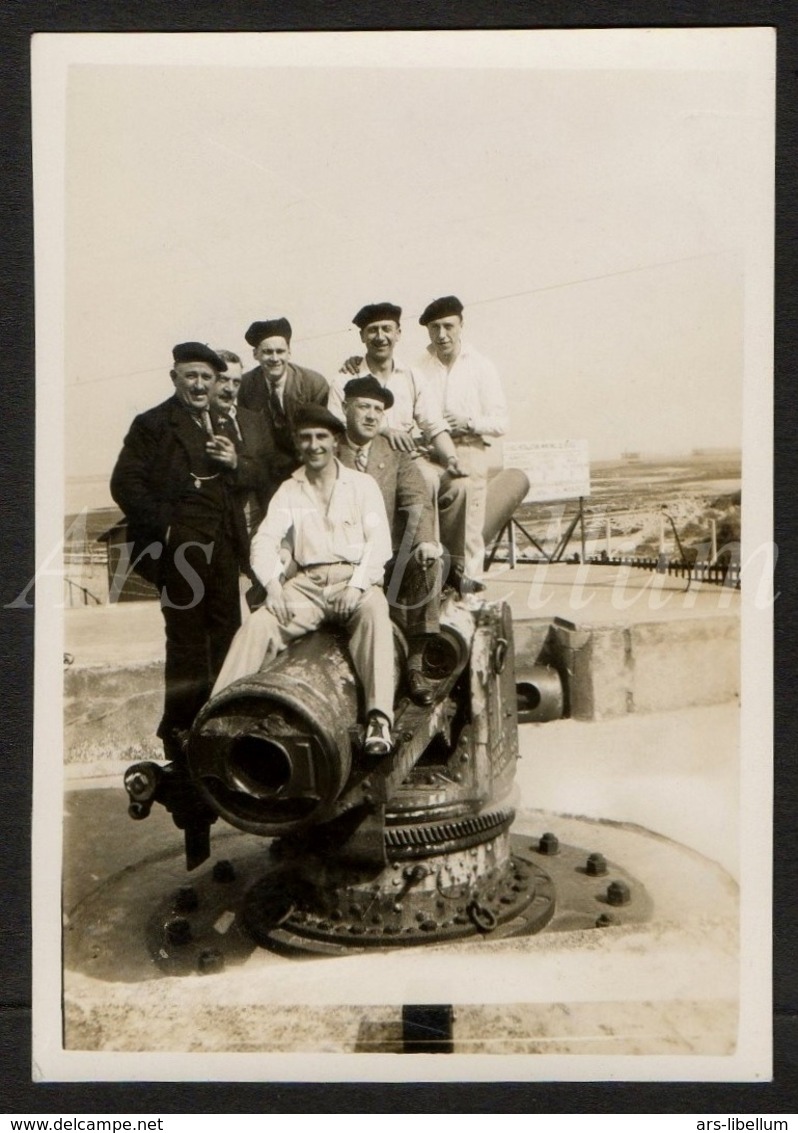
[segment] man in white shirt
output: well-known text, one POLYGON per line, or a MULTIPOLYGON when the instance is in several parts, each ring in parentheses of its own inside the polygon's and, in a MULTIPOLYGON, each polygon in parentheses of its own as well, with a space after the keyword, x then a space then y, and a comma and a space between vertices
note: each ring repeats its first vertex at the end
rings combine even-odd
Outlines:
POLYGON ((374 758, 388 754, 392 747, 393 700, 395 687, 393 637, 388 604, 382 588, 385 565, 392 556, 391 534, 382 493, 373 476, 344 467, 336 457, 336 445, 344 427, 325 407, 309 404, 296 410, 294 434, 302 466, 279 486, 252 541, 251 567, 266 591, 265 603, 246 620, 234 639, 214 687, 214 695, 240 677, 263 668, 293 640, 317 629, 324 621, 340 622, 347 628, 352 664, 363 688, 367 714, 364 753, 374 758), (299 571, 290 581, 285 582, 283 544, 288 539, 299 571))
MULTIPOLYGON (((360 309, 353 319, 366 350, 365 357, 354 359, 331 382, 328 406, 343 423, 346 419, 344 385, 354 376, 374 376, 393 396, 393 404, 385 413, 381 430, 395 450, 418 456, 420 443, 429 445, 440 465, 458 475, 457 455, 437 398, 431 396, 421 375, 395 358, 394 353, 401 336, 401 308, 389 301, 367 305, 360 309)), ((434 501, 438 491, 440 475, 430 471, 429 462, 420 460, 419 469, 434 501)))
POLYGON ((418 321, 427 328, 431 342, 418 366, 442 406, 445 419, 457 452, 458 463, 468 477, 465 483, 467 501, 462 570, 467 589, 483 589, 478 580, 483 570, 485 549, 482 534, 485 516, 489 438, 502 436, 508 430, 509 420, 507 406, 498 374, 493 364, 462 339, 463 305, 457 297, 449 295, 436 299, 427 306, 418 321))

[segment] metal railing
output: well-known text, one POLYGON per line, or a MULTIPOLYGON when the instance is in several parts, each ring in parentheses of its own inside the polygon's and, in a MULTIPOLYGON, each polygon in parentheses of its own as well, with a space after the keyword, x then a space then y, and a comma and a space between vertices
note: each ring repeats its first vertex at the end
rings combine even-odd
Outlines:
POLYGON ((649 557, 619 554, 610 557, 605 555, 590 556, 585 560, 590 564, 614 566, 628 566, 683 578, 694 581, 712 583, 738 589, 741 585, 741 564, 736 560, 718 561, 697 561, 692 563, 679 559, 671 559, 663 556, 649 557))
POLYGON ((64 581, 68 589, 67 593, 68 603, 70 607, 78 605, 88 606, 92 604, 101 605, 103 604, 100 598, 95 595, 85 587, 77 583, 73 580, 65 577, 64 581))

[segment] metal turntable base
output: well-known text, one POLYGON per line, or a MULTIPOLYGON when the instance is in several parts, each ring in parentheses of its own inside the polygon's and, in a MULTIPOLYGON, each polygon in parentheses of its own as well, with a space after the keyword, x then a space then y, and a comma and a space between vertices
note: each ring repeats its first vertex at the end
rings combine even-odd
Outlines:
MULTIPOLYGON (((151 964, 165 975, 211 974, 245 961, 259 945, 288 955, 321 954, 333 955, 471 940, 477 949, 481 942, 534 934, 646 922, 652 916, 653 904, 643 885, 614 861, 590 862, 590 849, 558 844, 552 834, 536 838, 512 834, 510 862, 501 876, 487 879, 477 892, 446 891, 431 898, 418 893, 411 926, 399 931, 390 911, 377 906, 345 908, 335 920, 314 910, 314 893, 297 889, 285 880, 284 865, 262 849, 232 859, 222 858, 190 877, 187 883, 170 889, 164 877, 160 893, 154 894, 155 876, 144 886, 127 871, 75 910, 68 921, 66 957, 79 968, 93 967, 98 973, 112 963, 113 939, 120 931, 120 910, 149 889, 149 912, 140 928, 151 964)), ((135 918, 127 918, 127 934, 136 932, 135 918)))

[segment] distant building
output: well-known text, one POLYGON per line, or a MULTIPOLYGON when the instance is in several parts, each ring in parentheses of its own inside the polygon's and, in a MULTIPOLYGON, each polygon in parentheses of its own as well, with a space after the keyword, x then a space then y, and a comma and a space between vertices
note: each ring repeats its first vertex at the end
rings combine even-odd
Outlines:
POLYGON ((638 451, 623 451, 621 455, 622 460, 629 462, 641 462, 641 453, 638 451))
POLYGON ((741 457, 741 450, 736 447, 709 447, 692 448, 691 456, 695 458, 716 459, 732 459, 739 460, 741 457))

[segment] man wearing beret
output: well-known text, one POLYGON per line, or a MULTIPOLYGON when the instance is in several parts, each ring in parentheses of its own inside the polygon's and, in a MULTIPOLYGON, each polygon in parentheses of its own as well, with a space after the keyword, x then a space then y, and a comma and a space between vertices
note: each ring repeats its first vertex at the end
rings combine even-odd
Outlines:
POLYGON ((218 415, 210 410, 209 393, 217 377, 226 370, 226 362, 205 344, 187 341, 174 347, 170 375, 175 391, 167 401, 135 417, 111 477, 111 495, 125 514, 132 543, 131 565, 159 587, 166 634, 164 713, 158 731, 168 759, 183 763, 183 742, 196 714, 206 699, 241 619, 238 591, 239 568, 247 562, 248 542, 242 503, 246 491, 258 488, 262 475, 257 462, 241 444, 223 433, 218 415))
POLYGON ((271 500, 266 516, 252 540, 251 569, 266 591, 265 604, 248 617, 236 635, 213 690, 215 694, 237 679, 264 667, 293 640, 312 632, 327 620, 344 625, 349 636, 349 652, 363 691, 366 710, 364 753, 376 758, 391 752, 394 690, 393 634, 387 601, 382 589, 385 566, 392 554, 390 529, 382 494, 374 478, 346 467, 336 458, 336 447, 344 426, 326 407, 310 404, 298 408, 294 418, 294 437, 302 466, 280 485, 271 500), (282 549, 289 540, 298 572, 286 582, 282 549))
MULTIPOLYGON (((372 375, 393 395, 393 405, 385 412, 382 430, 394 449, 416 456, 419 440, 430 445, 443 467, 450 467, 457 476, 457 456, 437 399, 431 396, 424 380, 418 373, 397 361, 393 353, 401 335, 401 308, 389 301, 362 306, 353 319, 366 350, 364 358, 353 358, 333 381, 330 391, 329 408, 343 421, 344 386, 350 377, 372 375)), ((418 467, 428 486, 430 498, 435 501, 439 485, 439 476, 431 474, 425 462, 418 467)))
POLYGON ((507 406, 498 374, 493 364, 463 339, 463 304, 456 296, 450 295, 433 300, 425 309, 418 322, 427 328, 430 341, 419 367, 442 404, 445 418, 457 451, 459 464, 467 474, 466 486, 467 504, 462 566, 463 575, 474 589, 483 589, 478 580, 483 570, 485 548, 482 533, 484 527, 488 458, 487 451, 491 438, 502 436, 508 430, 509 420, 507 406))
POLYGON ((241 407, 259 412, 266 426, 270 456, 267 498, 271 496, 277 488, 299 465, 293 437, 296 414, 301 405, 310 404, 327 405, 329 385, 323 375, 291 362, 291 348, 292 329, 288 319, 281 317, 252 323, 245 334, 245 339, 253 348, 253 353, 258 365, 243 375, 238 401, 241 407))
POLYGON ((388 579, 387 594, 393 617, 408 639, 407 679, 410 696, 417 704, 428 705, 434 701, 434 690, 423 674, 423 656, 426 642, 439 631, 439 597, 441 585, 441 548, 435 537, 433 514, 429 504, 428 492, 416 462, 405 452, 393 448, 381 430, 385 413, 393 407, 393 394, 371 375, 350 379, 345 385, 343 406, 346 419, 346 433, 338 452, 341 464, 370 474, 380 487, 392 529, 393 558, 386 573, 388 579))

